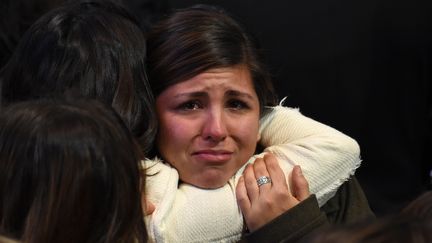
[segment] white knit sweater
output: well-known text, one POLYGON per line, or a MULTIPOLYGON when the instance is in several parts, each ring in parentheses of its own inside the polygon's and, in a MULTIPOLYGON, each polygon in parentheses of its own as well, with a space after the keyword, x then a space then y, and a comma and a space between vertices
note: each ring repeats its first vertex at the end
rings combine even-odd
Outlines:
MULTIPOLYGON (((143 167, 147 169, 146 190, 147 199, 155 205, 156 209, 154 213, 146 217, 146 223, 151 241, 156 242, 235 242, 240 238, 243 230, 243 218, 236 201, 235 189, 239 176, 243 173, 244 165, 223 187, 216 189, 201 189, 185 183, 179 184, 179 176, 176 169, 158 159, 143 161, 143 167)), ((261 144, 266 147, 265 151, 273 152, 278 159, 280 165, 287 174, 291 171, 294 165, 300 165, 305 176, 309 183, 310 192, 316 195, 320 206, 333 196, 340 185, 352 175, 360 164, 359 147, 355 140, 332 128, 304 116, 296 109, 281 106, 277 106, 260 121, 261 144)), ((250 159, 247 163, 252 163, 259 154, 250 159)))

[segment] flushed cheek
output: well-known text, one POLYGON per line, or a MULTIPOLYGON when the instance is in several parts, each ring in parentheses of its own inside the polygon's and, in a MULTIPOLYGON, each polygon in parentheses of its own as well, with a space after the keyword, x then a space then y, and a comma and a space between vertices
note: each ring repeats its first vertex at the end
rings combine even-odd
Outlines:
POLYGON ((241 123, 237 122, 235 126, 235 136, 239 138, 244 146, 252 146, 256 145, 258 137, 258 132, 259 126, 258 119, 260 118, 255 118, 241 123))
POLYGON ((168 141, 174 142, 178 141, 182 141, 187 138, 189 133, 190 133, 186 123, 179 123, 174 123, 166 125, 165 127, 161 127, 161 131, 164 131, 164 135, 168 141))
POLYGON ((159 148, 166 148, 165 151, 169 151, 172 153, 176 151, 181 151, 180 148, 184 148, 190 140, 189 140, 187 135, 188 131, 187 127, 183 124, 179 123, 173 123, 169 124, 161 122, 160 124, 160 128, 158 136, 158 142, 159 148), (177 148, 178 149, 174 149, 172 148, 177 148))
POLYGON ((248 161, 250 157, 252 157, 255 152, 256 147, 258 140, 258 133, 259 123, 254 119, 247 122, 237 123, 236 130, 235 134, 233 134, 233 138, 234 138, 237 144, 239 150, 238 159, 235 163, 238 168, 248 161))

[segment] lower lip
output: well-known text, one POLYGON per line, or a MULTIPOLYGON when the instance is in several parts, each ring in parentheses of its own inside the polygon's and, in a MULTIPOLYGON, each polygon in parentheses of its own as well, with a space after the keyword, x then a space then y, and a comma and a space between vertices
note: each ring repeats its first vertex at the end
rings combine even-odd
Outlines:
POLYGON ((223 163, 230 160, 232 156, 232 154, 219 154, 201 153, 197 153, 199 154, 194 154, 194 158, 195 157, 200 160, 207 162, 216 163, 223 163))

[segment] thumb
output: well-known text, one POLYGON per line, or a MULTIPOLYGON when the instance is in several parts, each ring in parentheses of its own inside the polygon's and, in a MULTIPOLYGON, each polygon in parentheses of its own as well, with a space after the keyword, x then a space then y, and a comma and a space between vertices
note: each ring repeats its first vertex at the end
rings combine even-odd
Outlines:
POLYGON ((293 169, 291 177, 292 193, 294 197, 295 197, 300 201, 302 201, 308 198, 310 194, 309 190, 309 186, 307 181, 303 174, 301 169, 299 165, 295 165, 293 169))

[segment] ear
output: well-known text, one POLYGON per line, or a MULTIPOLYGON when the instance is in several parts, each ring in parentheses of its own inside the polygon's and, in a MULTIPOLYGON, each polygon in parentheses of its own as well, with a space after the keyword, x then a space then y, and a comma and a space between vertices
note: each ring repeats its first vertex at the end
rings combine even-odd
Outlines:
POLYGON ((259 142, 261 138, 261 134, 259 131, 257 134, 257 142, 259 142))

